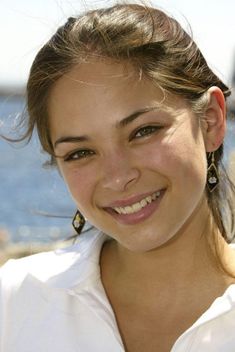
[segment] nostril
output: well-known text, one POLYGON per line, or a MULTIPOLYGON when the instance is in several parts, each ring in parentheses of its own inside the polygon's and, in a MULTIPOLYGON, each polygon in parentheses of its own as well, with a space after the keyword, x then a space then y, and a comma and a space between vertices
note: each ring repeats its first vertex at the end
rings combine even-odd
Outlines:
POLYGON ((117 191, 121 191, 126 190, 129 186, 133 184, 137 181, 139 177, 139 173, 137 169, 133 169, 125 170, 122 169, 115 172, 110 173, 110 169, 109 172, 105 174, 103 182, 103 186, 104 188, 108 188, 117 191))

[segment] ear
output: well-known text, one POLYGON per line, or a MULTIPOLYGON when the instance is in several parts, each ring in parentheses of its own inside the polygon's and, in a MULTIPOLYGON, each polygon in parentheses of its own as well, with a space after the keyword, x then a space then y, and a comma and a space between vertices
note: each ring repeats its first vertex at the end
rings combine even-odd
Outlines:
POLYGON ((223 142, 225 136, 226 128, 226 108, 225 99, 222 91, 218 87, 214 86, 208 89, 209 99, 204 116, 205 129, 204 130, 204 138, 206 150, 207 152, 211 152, 217 150, 223 142))

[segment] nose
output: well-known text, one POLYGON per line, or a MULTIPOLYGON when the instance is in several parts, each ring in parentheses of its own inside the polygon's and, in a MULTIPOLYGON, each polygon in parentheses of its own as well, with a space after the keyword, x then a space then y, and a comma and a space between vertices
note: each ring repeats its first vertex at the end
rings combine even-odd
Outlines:
POLYGON ((105 158, 103 168, 103 179, 102 186, 107 189, 121 192, 126 190, 136 182, 139 178, 140 173, 137 167, 133 165, 127 153, 118 151, 120 152, 115 152, 111 153, 105 158))

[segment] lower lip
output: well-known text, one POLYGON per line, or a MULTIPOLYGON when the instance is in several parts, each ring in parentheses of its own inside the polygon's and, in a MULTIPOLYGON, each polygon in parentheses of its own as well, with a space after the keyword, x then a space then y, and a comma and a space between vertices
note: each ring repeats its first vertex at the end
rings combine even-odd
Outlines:
POLYGON ((140 210, 138 212, 129 214, 119 214, 112 209, 107 207, 106 211, 111 215, 119 222, 126 225, 132 225, 137 224, 147 219, 157 210, 166 190, 162 190, 160 196, 140 210))

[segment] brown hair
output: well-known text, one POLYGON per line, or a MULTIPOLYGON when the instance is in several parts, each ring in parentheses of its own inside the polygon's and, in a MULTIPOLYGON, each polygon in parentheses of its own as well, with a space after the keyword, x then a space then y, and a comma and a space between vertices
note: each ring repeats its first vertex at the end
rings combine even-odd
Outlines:
MULTIPOLYGON (((118 4, 109 8, 89 11, 77 17, 72 17, 61 27, 57 31, 38 53, 34 61, 31 69, 27 87, 27 102, 29 115, 28 128, 24 137, 30 139, 34 128, 36 126, 41 143, 44 149, 54 158, 54 153, 50 137, 47 108, 50 91, 55 82, 75 65, 93 58, 110 59, 119 62, 129 62, 148 79, 166 91, 181 96, 186 99, 195 113, 202 115, 207 102, 205 93, 212 86, 218 86, 226 97, 230 95, 230 90, 212 71, 192 38, 185 32, 177 21, 160 10, 150 7, 134 4, 118 4)), ((229 242, 234 231, 234 215, 232 209, 231 193, 234 189, 221 165, 221 160, 223 152, 223 145, 215 153, 215 160, 220 176, 220 185, 213 193, 207 192, 208 203, 215 223, 225 239, 229 242)))

